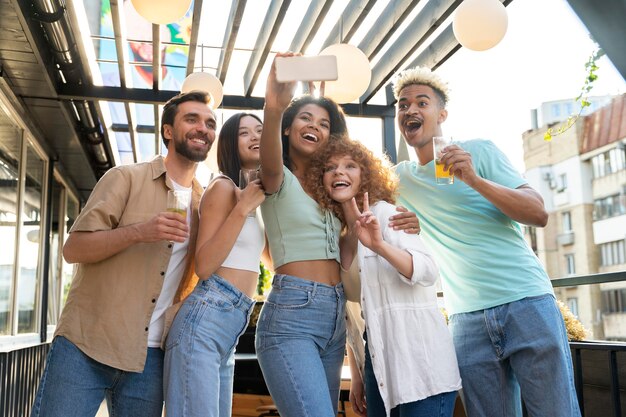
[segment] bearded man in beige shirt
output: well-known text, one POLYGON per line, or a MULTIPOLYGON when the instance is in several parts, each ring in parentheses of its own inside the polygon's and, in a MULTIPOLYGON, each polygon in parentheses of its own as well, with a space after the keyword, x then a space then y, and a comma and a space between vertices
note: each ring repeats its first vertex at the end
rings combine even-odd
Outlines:
POLYGON ((159 347, 178 303, 195 287, 193 258, 198 221, 198 205, 203 189, 195 178, 197 163, 204 160, 215 139, 216 120, 207 94, 196 91, 175 96, 164 105, 160 134, 168 151, 166 157, 158 156, 151 161, 111 168, 99 181, 71 229, 63 250, 65 261, 78 264, 69 294, 52 343, 31 416, 76 417, 94 416, 105 397, 111 415, 122 417, 138 416, 155 417, 162 415, 163 398, 162 385, 163 352, 159 347), (166 211, 168 190, 191 189, 191 204, 185 215, 166 211))

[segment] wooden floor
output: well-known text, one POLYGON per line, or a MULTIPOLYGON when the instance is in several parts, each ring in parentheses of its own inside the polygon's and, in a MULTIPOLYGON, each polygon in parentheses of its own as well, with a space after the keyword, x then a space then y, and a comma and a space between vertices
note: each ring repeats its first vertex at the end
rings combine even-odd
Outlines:
MULTIPOLYGON (((232 417, 256 417, 260 414, 256 412, 256 408, 260 406, 272 404, 272 399, 268 396, 264 396, 245 394, 233 394, 233 406, 232 417)), ((466 416, 464 412, 463 407, 459 398, 458 397, 453 417, 464 417, 466 416)), ((350 405, 347 401, 345 405, 346 411, 346 417, 355 417, 357 416, 352 410, 350 405)))

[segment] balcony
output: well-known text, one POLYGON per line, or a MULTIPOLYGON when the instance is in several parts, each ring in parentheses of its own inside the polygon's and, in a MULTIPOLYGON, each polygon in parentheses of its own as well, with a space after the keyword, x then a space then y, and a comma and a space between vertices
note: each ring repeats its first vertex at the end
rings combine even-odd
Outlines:
POLYGON ((557 235, 557 243, 561 246, 571 245, 575 243, 574 234, 573 230, 568 232, 557 235))

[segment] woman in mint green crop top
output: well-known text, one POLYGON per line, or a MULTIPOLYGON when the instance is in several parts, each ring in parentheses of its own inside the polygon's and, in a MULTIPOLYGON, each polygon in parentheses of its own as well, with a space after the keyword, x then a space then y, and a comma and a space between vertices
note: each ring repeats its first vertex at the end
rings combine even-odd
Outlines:
POLYGON ((301 186, 311 157, 321 144, 340 134, 347 132, 344 114, 337 104, 324 97, 303 96, 292 100, 295 83, 277 83, 273 66, 267 83, 264 113, 264 129, 261 138, 261 177, 267 196, 261 208, 276 274, 272 286, 257 323, 256 352, 266 383, 281 416, 288 417, 312 416, 327 417, 336 416, 341 370, 345 348, 345 301, 340 281, 339 250, 340 222, 330 211, 323 211, 301 186))

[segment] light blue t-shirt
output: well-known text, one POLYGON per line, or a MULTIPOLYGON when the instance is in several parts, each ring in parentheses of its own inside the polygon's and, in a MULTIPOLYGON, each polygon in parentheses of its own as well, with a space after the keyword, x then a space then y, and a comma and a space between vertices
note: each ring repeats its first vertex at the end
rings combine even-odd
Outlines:
MULTIPOLYGON (((505 215, 489 201, 457 178, 452 185, 439 185, 435 184, 434 161, 422 166, 415 162, 402 162, 395 169, 400 178, 400 203, 417 213, 425 241, 434 254, 440 268, 447 309, 452 314, 481 310, 529 297, 553 292, 549 278, 538 259, 525 240, 520 225, 505 215)), ((490 140, 473 140, 457 144, 471 154, 475 170, 479 176, 509 188, 516 188, 528 183, 512 166, 506 157, 490 140)))

